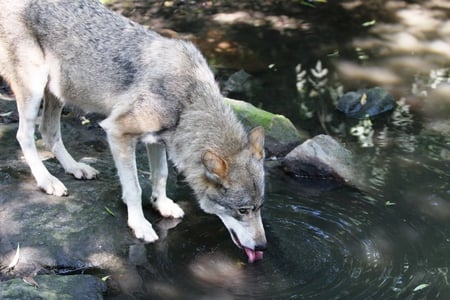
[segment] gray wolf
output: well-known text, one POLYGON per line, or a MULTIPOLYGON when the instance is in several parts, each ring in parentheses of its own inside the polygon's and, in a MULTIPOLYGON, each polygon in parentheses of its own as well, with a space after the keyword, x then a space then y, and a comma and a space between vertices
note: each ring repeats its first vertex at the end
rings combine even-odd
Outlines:
POLYGON ((34 141, 35 124, 43 98, 42 120, 39 129, 44 140, 66 172, 78 179, 94 179, 99 172, 88 165, 74 160, 63 144, 60 131, 60 115, 64 104, 74 105, 86 111, 101 113, 107 116, 100 124, 106 133, 122 188, 122 199, 127 206, 128 224, 137 238, 151 243, 159 237, 144 216, 141 200, 141 188, 138 181, 135 154, 136 140, 141 139, 146 143, 151 167, 152 205, 163 217, 182 218, 184 211, 166 195, 167 155, 179 171, 183 173, 204 211, 218 216, 226 226, 235 244, 246 252, 250 261, 260 259, 267 244, 261 216, 264 188, 264 130, 258 126, 247 134, 232 111, 224 102, 212 73, 200 52, 189 42, 165 38, 107 9, 98 0, 0 0, 0 74, 9 84, 15 96, 20 120, 17 137, 27 163, 39 187, 48 194, 63 196, 67 194, 67 189, 61 181, 49 173, 39 157, 34 141))

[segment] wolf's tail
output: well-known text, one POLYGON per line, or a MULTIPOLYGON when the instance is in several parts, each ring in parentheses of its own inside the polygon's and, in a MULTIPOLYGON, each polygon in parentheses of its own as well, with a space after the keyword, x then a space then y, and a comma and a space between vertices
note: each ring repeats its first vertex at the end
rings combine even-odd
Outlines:
POLYGON ((0 98, 6 100, 15 100, 15 98, 14 94, 6 81, 1 77, 0 78, 0 98))

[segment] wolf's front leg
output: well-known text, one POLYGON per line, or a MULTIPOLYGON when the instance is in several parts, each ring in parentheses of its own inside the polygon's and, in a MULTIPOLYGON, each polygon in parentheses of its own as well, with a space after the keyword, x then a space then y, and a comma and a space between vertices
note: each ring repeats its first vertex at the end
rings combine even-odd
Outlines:
POLYGON ((123 200, 127 206, 128 212, 128 226, 133 230, 136 237, 145 241, 146 242, 153 242, 157 240, 158 236, 152 227, 151 223, 146 220, 143 212, 141 200, 141 188, 138 181, 137 170, 135 156, 135 149, 136 139, 128 135, 119 133, 117 129, 109 126, 112 124, 104 121, 101 125, 107 131, 108 140, 118 173, 122 188, 122 196, 123 200))
POLYGON ((152 205, 163 217, 180 218, 184 216, 183 210, 166 195, 166 185, 168 173, 167 160, 165 145, 158 143, 153 144, 147 144, 147 151, 151 170, 152 192, 152 205))

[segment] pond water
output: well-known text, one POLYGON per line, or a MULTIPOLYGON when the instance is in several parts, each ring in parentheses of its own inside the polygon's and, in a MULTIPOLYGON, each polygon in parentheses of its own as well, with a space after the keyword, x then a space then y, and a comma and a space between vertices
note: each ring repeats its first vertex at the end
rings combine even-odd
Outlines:
MULTIPOLYGON (((334 188, 328 183, 294 179, 284 176, 275 168, 270 168, 267 177, 267 191, 263 217, 269 243, 264 259, 254 264, 247 264, 245 254, 233 245, 228 234, 218 219, 204 214, 196 207, 194 199, 182 203, 188 213, 181 223, 169 231, 165 239, 153 245, 137 245, 142 249, 130 251, 130 259, 139 261, 137 269, 144 282, 145 292, 134 294, 143 298, 160 299, 406 299, 450 299, 449 273, 450 257, 450 181, 448 156, 450 145, 449 137, 417 136, 417 148, 411 152, 400 148, 370 153, 373 162, 369 168, 373 190, 367 194, 350 188, 334 188), (441 158, 444 152, 447 156, 447 162, 441 158)), ((188 191, 181 187, 175 193, 175 198, 186 198, 188 191)), ((157 226, 161 231, 173 225, 162 219, 157 226)))
MULTIPOLYGON (((244 253, 233 245, 225 229, 217 218, 206 215, 197 208, 194 198, 182 203, 188 214, 179 225, 162 219, 157 226, 163 239, 154 245, 133 245, 129 250, 130 259, 135 262, 144 287, 140 292, 132 291, 139 298, 164 299, 450 299, 450 165, 449 104, 450 67, 449 55, 425 50, 400 52, 380 36, 385 27, 380 26, 378 30, 372 30, 360 44, 371 42, 375 46, 365 49, 354 46, 362 28, 355 29, 353 41, 348 35, 344 41, 329 43, 330 33, 312 38, 311 33, 301 40, 277 34, 276 49, 258 54, 262 61, 272 62, 254 72, 218 62, 218 53, 206 53, 217 73, 228 96, 244 99, 273 112, 285 114, 308 135, 327 133, 339 139, 353 152, 360 167, 360 175, 368 180, 367 190, 358 190, 347 187, 335 187, 332 183, 288 177, 276 166, 278 162, 267 162, 266 197, 263 215, 269 245, 263 260, 253 264, 247 264, 244 253), (398 102, 397 109, 380 117, 363 120, 348 119, 335 109, 336 98, 345 91, 380 85, 392 93, 398 102), (425 69, 418 70, 412 65, 422 59, 425 69), (395 73, 399 64, 406 70, 395 73), (300 42, 306 43, 291 49, 300 42)), ((255 32, 243 25, 227 32, 232 41, 255 41, 255 32)), ((170 190, 174 199, 186 199, 190 189, 177 185, 170 190)), ((260 46, 267 50, 268 45, 261 42, 274 34, 273 27, 265 31, 259 28, 260 46)), ((407 8, 417 11, 417 6, 410 7, 406 5, 400 16, 408 16, 407 8)), ((388 32, 394 36, 408 31, 401 28, 388 32)), ((444 44, 450 45, 448 38, 441 37, 444 44)), ((325 28, 332 30, 333 22, 325 28)))
MULTIPOLYGON (((358 7, 358 1, 343 1, 343 6, 330 2, 328 10, 313 10, 297 18, 300 34, 290 24, 293 19, 285 15, 278 18, 263 10, 258 14, 241 13, 241 20, 237 14, 214 15, 214 27, 205 30, 202 21, 174 22, 173 28, 182 33, 190 25, 198 30, 198 43, 207 56, 228 96, 247 100, 270 111, 287 115, 308 136, 325 132, 337 138, 352 150, 360 166, 360 175, 368 180, 367 190, 358 190, 347 187, 335 187, 332 183, 285 176, 276 166, 277 162, 267 162, 266 193, 263 215, 269 245, 263 260, 253 264, 246 264, 245 254, 233 245, 225 229, 217 218, 202 213, 197 207, 194 198, 182 203, 188 215, 176 226, 162 219, 157 226, 163 239, 154 245, 133 245, 129 251, 130 260, 135 260, 144 288, 134 296, 155 299, 450 299, 450 134, 449 125, 450 101, 450 55, 441 49, 450 48, 447 4, 434 0, 423 4, 400 1, 367 1, 368 7, 352 11, 352 7, 358 7), (377 85, 390 91, 398 102, 397 109, 380 117, 363 120, 348 119, 335 109, 336 99, 342 92, 377 85), (214 38, 228 42, 213 46, 214 38), (251 23, 264 22, 263 27, 251 23), (236 23, 228 24, 234 16, 236 23)), ((174 199, 186 199, 190 189, 179 185, 170 190, 174 199)))

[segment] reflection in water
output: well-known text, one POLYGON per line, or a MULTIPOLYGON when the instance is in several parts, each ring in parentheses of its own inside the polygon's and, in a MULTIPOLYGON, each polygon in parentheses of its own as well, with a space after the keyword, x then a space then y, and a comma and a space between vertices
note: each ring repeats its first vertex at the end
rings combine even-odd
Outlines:
POLYGON ((194 278, 195 278, 209 290, 215 289, 220 297, 224 297, 226 295, 232 299, 232 294, 243 294, 254 287, 251 283, 249 276, 250 274, 244 270, 243 265, 220 253, 210 253, 208 254, 203 254, 196 257, 189 267, 194 278))

